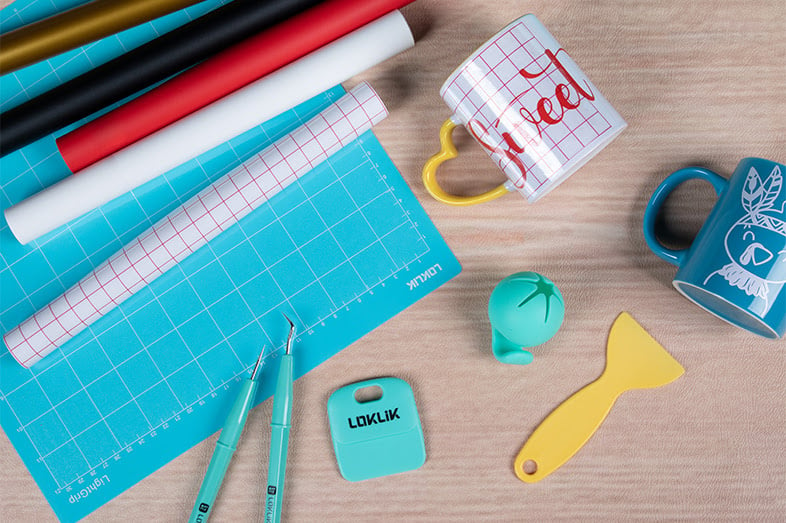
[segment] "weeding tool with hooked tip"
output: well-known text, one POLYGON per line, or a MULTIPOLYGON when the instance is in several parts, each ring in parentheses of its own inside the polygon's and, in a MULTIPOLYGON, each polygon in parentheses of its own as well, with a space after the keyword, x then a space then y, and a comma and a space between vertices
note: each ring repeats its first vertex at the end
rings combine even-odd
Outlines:
POLYGON ((295 329, 295 325, 285 314, 284 316, 290 324, 290 328, 286 343, 285 352, 281 357, 277 383, 274 395, 271 425, 271 437, 268 478, 265 505, 265 523, 275 523, 280 521, 282 508, 283 494, 288 447, 288 441, 291 422, 293 387, 293 358, 291 352, 295 329))

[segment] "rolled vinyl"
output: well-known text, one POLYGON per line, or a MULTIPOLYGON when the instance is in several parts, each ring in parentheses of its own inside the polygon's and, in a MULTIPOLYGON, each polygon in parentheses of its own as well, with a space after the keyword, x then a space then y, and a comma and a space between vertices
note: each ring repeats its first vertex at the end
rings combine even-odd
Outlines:
POLYGON ((200 2, 201 0, 93 0, 93 1, 31 24, 16 29, 0 36, 0 74, 5 74, 26 66, 97 40, 200 2))
POLYGON ((0 155, 6 155, 170 77, 239 42, 316 4, 319 0, 235 0, 121 55, 3 113, 0 117, 0 155))
POLYGON ((368 84, 362 83, 305 124, 274 143, 200 192, 138 237, 45 307, 4 335, 4 342, 11 353, 20 364, 27 367, 37 362, 224 231, 293 182, 307 173, 387 116, 386 107, 368 84), (283 156, 282 151, 299 152, 290 157, 283 156))
POLYGON ((207 151, 392 56, 414 45, 409 28, 401 13, 394 11, 277 71, 102 160, 81 171, 78 175, 70 176, 5 210, 5 216, 12 233, 23 245, 207 151))
POLYGON ((314 7, 238 44, 89 123, 57 139, 58 150, 73 173, 109 155, 267 74, 408 3, 413 0, 328 0, 314 7))

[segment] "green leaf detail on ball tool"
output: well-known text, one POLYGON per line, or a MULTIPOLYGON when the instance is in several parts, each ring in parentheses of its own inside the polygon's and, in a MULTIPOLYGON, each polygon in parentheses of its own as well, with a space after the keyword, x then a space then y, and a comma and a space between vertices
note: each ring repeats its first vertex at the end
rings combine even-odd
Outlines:
POLYGON ((544 324, 548 321, 550 310, 551 297, 557 297, 561 303, 561 296, 558 296, 558 292, 556 286, 549 280, 536 273, 537 279, 535 282, 531 282, 535 285, 535 290, 522 301, 518 305, 519 308, 525 305, 534 298, 539 295, 543 295, 546 301, 544 317, 544 324))

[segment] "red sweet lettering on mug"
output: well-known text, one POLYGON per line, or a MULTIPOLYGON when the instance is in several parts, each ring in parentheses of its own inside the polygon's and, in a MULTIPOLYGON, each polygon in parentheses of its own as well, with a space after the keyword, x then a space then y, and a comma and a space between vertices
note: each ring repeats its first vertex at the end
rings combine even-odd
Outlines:
MULTIPOLYGON (((538 72, 531 72, 523 68, 518 71, 525 78, 533 80, 547 74, 549 68, 552 64, 562 75, 569 84, 558 83, 555 88, 555 96, 559 106, 555 114, 553 103, 549 97, 543 97, 536 103, 535 114, 525 107, 521 108, 520 113, 524 119, 535 125, 541 137, 541 129, 540 124, 544 122, 547 126, 561 122, 566 112, 578 108, 583 98, 594 102, 595 97, 588 83, 584 81, 586 89, 573 77, 558 58, 560 52, 568 54, 561 48, 555 53, 549 49, 545 49, 545 55, 551 63, 538 72), (575 102, 570 101, 571 92, 570 86, 577 92, 577 98, 575 102)), ((513 102, 518 102, 531 88, 515 98, 513 102)))
MULTIPOLYGON (((486 149, 510 160, 521 173, 521 178, 513 182, 517 188, 523 188, 527 177, 527 169, 519 156, 532 141, 539 141, 542 137, 543 128, 561 122, 568 111, 577 109, 583 98, 594 102, 595 96, 585 79, 583 86, 574 78, 561 62, 558 56, 560 52, 566 52, 561 48, 555 53, 546 48, 545 55, 549 60, 549 64, 540 71, 532 72, 523 68, 519 70, 519 74, 531 81, 548 74, 552 64, 568 83, 558 83, 555 88, 554 96, 557 103, 557 108, 550 97, 546 96, 540 98, 531 109, 520 104, 525 95, 536 87, 531 87, 513 98, 509 106, 502 111, 500 116, 491 124, 502 139, 502 143, 495 145, 490 141, 491 133, 482 123, 475 119, 471 119, 467 126, 471 135, 486 149), (516 133, 527 141, 526 145, 518 143, 511 133, 500 129, 510 128, 509 120, 501 126, 502 116, 515 107, 520 105, 518 112, 524 120, 534 125, 538 133, 537 138, 530 139, 527 133, 516 133), (575 101, 571 100, 572 87, 576 94, 575 101)), ((513 126, 513 131, 517 130, 519 126, 513 126)), ((498 163, 502 169, 502 158, 498 163)))
MULTIPOLYGON (((501 132, 501 136, 508 148, 492 145, 485 140, 490 134, 483 124, 478 121, 473 119, 468 124, 467 128, 471 135, 486 149, 494 153, 500 154, 514 163, 521 173, 521 178, 514 181, 515 188, 523 188, 526 181, 526 167, 523 163, 518 155, 522 153, 526 150, 526 146, 520 146, 509 133, 501 132), (478 127, 482 134, 477 131, 474 127, 478 127)), ((502 160, 498 160, 498 166, 503 170, 502 160)), ((499 118, 494 123, 496 128, 499 124, 499 118)))

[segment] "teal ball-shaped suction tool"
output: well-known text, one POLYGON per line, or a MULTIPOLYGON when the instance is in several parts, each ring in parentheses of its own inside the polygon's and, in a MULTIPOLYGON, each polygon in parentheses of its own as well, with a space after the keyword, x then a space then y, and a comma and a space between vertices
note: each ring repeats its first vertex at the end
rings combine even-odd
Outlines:
POLYGON ((563 322, 565 310, 562 294, 552 281, 538 273, 527 271, 513 274, 503 279, 494 289, 489 300, 488 313, 492 328, 492 347, 494 355, 500 362, 514 364, 529 364, 533 359, 532 353, 523 349, 545 343, 556 334, 563 322))

